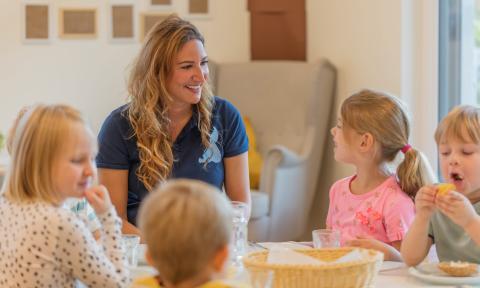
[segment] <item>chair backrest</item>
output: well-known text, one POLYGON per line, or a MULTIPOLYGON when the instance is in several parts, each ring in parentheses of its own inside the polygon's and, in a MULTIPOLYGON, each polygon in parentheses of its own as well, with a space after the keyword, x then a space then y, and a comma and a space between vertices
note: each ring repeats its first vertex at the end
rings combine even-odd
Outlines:
POLYGON ((298 207, 298 213, 305 213, 305 223, 314 196, 325 145, 329 135, 329 123, 335 91, 335 69, 326 59, 311 63, 296 61, 255 61, 244 63, 210 63, 210 78, 216 95, 230 100, 240 111, 245 116, 250 118, 257 137, 258 148, 263 155, 274 145, 282 145, 301 156, 306 158, 307 183, 306 194, 301 196, 304 201, 303 207, 298 207))
POLYGON ((306 132, 306 120, 305 114, 308 109, 308 101, 312 94, 316 94, 314 65, 303 62, 273 61, 255 61, 246 63, 229 63, 217 65, 213 72, 213 84, 216 94, 229 100, 238 108, 243 115, 250 118, 257 136, 259 149, 262 154, 271 146, 280 143, 288 148, 298 152, 302 149, 302 140, 306 132))

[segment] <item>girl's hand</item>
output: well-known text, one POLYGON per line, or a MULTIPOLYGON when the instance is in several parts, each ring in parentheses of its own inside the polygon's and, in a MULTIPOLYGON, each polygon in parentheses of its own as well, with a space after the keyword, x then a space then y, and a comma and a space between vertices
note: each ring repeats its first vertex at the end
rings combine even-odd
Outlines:
POLYGON ((472 221, 479 217, 474 209, 473 205, 470 202, 464 195, 458 192, 454 191, 450 191, 447 195, 436 197, 436 205, 442 213, 449 217, 453 222, 460 226, 464 228, 472 221))
POLYGON ((436 196, 437 192, 437 188, 432 185, 426 185, 419 189, 415 197, 415 205, 417 216, 423 216, 428 218, 432 215, 436 208, 435 203, 436 196))
POLYGON ((349 246, 357 247, 376 250, 382 252, 384 255, 384 261, 402 261, 400 253, 396 248, 388 244, 375 239, 367 238, 358 235, 357 239, 351 240, 346 242, 346 245, 349 246))
POLYGON ((371 249, 377 250, 383 252, 384 249, 386 244, 378 240, 364 237, 362 236, 357 236, 357 239, 346 241, 346 245, 349 246, 371 249))
POLYGON ((107 188, 105 186, 101 185, 97 185, 89 188, 85 191, 85 196, 90 205, 92 206, 94 210, 97 215, 100 215, 108 211, 112 205, 107 188))

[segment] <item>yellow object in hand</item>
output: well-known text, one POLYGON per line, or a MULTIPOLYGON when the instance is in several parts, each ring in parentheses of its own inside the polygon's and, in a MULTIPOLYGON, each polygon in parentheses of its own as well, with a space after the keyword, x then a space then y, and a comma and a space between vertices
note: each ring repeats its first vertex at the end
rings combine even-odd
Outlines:
POLYGON ((446 195, 449 191, 457 189, 455 188, 457 187, 453 184, 451 183, 440 183, 442 184, 438 184, 437 187, 438 190, 437 195, 446 195))

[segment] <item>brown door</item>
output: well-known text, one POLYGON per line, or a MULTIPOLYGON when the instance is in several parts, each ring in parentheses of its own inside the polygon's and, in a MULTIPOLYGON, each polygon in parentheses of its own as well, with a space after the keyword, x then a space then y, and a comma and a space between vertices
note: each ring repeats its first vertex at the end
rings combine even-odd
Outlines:
POLYGON ((251 60, 306 60, 306 23, 305 0, 249 0, 248 3, 251 19, 251 60))

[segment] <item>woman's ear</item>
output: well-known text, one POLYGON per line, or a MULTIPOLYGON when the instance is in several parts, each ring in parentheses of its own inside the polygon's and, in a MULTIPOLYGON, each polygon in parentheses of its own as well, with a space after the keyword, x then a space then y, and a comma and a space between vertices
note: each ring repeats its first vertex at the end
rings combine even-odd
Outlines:
POLYGON ((212 263, 215 272, 221 272, 224 268, 224 267, 229 255, 229 252, 228 245, 223 245, 215 254, 212 263))

